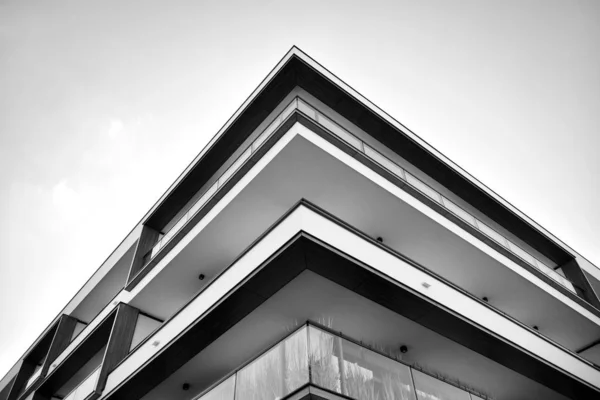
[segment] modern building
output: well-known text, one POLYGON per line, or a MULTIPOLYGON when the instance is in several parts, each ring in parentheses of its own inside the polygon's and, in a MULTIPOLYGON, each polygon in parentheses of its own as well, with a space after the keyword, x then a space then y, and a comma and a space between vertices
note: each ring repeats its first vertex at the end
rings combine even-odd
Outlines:
POLYGON ((297 48, 293 47, 34 343, 0 383, 0 400, 198 400, 355 399, 361 400, 600 399, 600 270, 374 105, 297 48))

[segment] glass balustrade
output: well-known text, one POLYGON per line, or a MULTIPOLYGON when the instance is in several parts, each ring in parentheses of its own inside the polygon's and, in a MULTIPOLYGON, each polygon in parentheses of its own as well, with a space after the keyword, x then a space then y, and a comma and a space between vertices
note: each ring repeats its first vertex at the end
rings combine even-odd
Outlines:
POLYGON ((41 366, 37 366, 35 371, 28 380, 26 384, 25 388, 27 388, 40 377, 42 370, 41 366))
POLYGON ((364 154, 370 159, 437 203, 456 216, 465 221, 491 239, 510 251, 522 260, 539 270, 552 279, 572 292, 576 293, 574 286, 570 281, 556 272, 549 266, 534 258, 531 254, 512 242, 492 228, 474 217, 470 213, 441 195, 439 192, 408 172, 391 160, 363 142, 330 119, 317 112, 315 108, 302 99, 298 99, 299 110, 328 130, 328 131, 364 154))
POLYGON ((297 98, 295 98, 263 131, 253 142, 232 164, 229 168, 227 168, 217 180, 191 207, 175 224, 167 233, 163 235, 148 253, 144 257, 143 264, 147 264, 185 225, 213 196, 220 188, 224 186, 227 182, 241 167, 261 146, 293 112, 297 107, 297 98))
POLYGON ((334 135, 420 192, 500 245, 530 265, 534 267, 570 291, 576 293, 575 288, 571 282, 556 272, 549 266, 536 259, 529 253, 471 214, 443 196, 433 188, 416 177, 345 129, 300 98, 295 98, 270 124, 199 199, 152 248, 144 257, 144 264, 148 263, 183 227, 214 195, 259 148, 294 111, 298 110, 334 135))
POLYGON ((199 396, 194 400, 271 400, 282 399, 308 384, 358 400, 460 400, 483 399, 453 385, 435 378, 421 371, 416 370, 396 360, 308 323, 304 326, 239 370, 199 396))
POLYGON ((93 391, 96 385, 97 380, 100 373, 100 366, 80 383, 76 388, 71 391, 68 395, 63 398, 63 400, 83 400, 90 395, 93 391))

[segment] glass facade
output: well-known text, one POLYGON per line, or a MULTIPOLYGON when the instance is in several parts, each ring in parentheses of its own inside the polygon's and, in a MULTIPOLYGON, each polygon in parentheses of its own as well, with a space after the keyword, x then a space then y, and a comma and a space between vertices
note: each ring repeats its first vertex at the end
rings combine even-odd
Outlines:
POLYGON ((271 400, 282 399, 309 384, 356 400, 460 400, 483 399, 448 383, 444 382, 384 355, 379 353, 313 325, 305 325, 230 376, 199 396, 194 400, 271 400))

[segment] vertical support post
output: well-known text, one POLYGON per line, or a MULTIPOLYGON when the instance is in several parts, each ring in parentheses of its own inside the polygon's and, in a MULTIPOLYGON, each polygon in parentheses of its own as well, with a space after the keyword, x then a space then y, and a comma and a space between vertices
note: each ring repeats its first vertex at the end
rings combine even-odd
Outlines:
POLYGON ((143 269, 144 265, 144 257, 152 248, 158 240, 159 236, 159 232, 145 225, 141 229, 140 237, 137 242, 134 254, 129 271, 127 282, 128 285, 141 269, 143 269))
POLYGON ((22 389, 35 370, 35 365, 29 362, 25 359, 23 359, 16 375, 12 382, 12 386, 7 396, 7 400, 16 400, 22 389))
POLYGON ((123 303, 119 303, 118 307, 102 362, 98 379, 94 390, 97 398, 101 394, 105 387, 108 375, 124 358, 128 355, 135 330, 139 313, 138 309, 123 303))
POLYGON ((600 301, 593 288, 579 265, 575 259, 574 259, 560 266, 565 275, 576 287, 577 294, 596 308, 600 309, 600 301))
POLYGON ((64 351, 71 341, 73 333, 77 324, 77 319, 65 314, 63 314, 60 319, 47 355, 42 366, 41 377, 45 377, 51 363, 64 351))

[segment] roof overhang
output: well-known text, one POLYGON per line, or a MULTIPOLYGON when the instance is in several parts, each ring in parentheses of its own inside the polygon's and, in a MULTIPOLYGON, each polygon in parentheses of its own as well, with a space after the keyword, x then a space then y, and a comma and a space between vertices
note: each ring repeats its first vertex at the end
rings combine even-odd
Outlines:
POLYGON ((289 93, 298 86, 310 93, 336 112, 372 136, 478 209, 483 213, 560 265, 574 258, 574 252, 547 232, 533 221, 468 174, 412 132, 379 109, 300 50, 294 47, 288 53, 169 189, 150 211, 145 219, 145 224, 158 230, 170 221, 203 185, 289 93))

